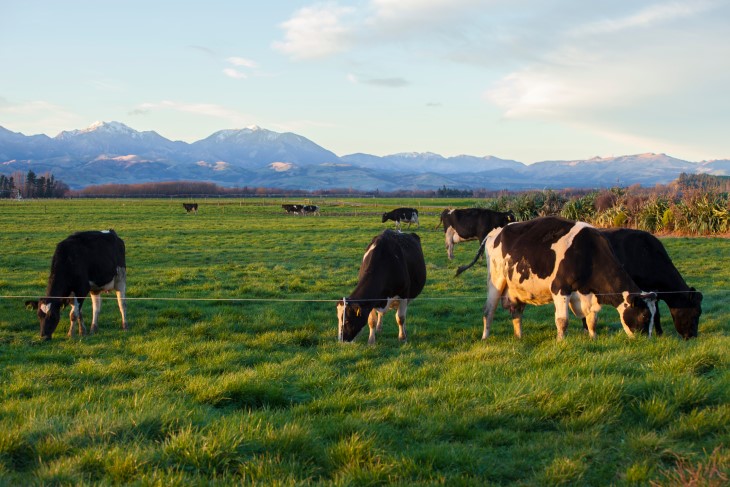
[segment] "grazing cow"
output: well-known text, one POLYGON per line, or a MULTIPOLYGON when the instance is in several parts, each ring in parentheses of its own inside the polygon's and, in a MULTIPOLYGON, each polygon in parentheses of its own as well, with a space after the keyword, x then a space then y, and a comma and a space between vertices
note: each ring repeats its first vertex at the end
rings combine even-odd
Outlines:
POLYGON ((302 209, 304 205, 296 204, 282 204, 282 208, 286 211, 287 214, 301 214, 302 209))
POLYGON ((193 212, 193 213, 197 214, 198 207, 198 203, 183 203, 183 206, 187 213, 193 212))
POLYGON ((122 327, 125 332, 128 328, 126 317, 126 276, 125 247, 124 243, 113 230, 80 232, 73 234, 58 244, 53 255, 46 293, 46 297, 25 304, 37 309, 40 322, 40 334, 43 339, 50 340, 60 320, 60 312, 62 305, 71 304, 69 336, 74 336, 74 322, 78 324, 78 334, 86 334, 81 308, 87 294, 91 293, 92 309, 92 319, 91 334, 98 330, 98 317, 101 307, 100 293, 115 290, 122 319, 122 327))
MULTIPOLYGON (((469 208, 467 209, 446 209, 441 213, 439 226, 443 224, 445 235, 445 244, 449 260, 453 260, 453 250, 456 243, 472 240, 477 240, 481 243, 490 231, 494 229, 516 221, 513 211, 501 212, 478 208, 469 208)), ((479 257, 479 253, 476 258, 466 268, 471 267, 479 257)))
POLYGON ((623 328, 630 337, 637 332, 652 332, 651 325, 656 306, 656 294, 642 292, 625 270, 614 254, 608 241, 599 230, 583 222, 576 222, 557 217, 542 217, 530 221, 513 223, 490 232, 484 242, 488 258, 488 295, 484 310, 484 329, 482 339, 487 339, 498 301, 510 309, 515 335, 520 338, 522 314, 526 304, 542 305, 553 302, 555 306, 555 320, 558 341, 563 339, 567 330, 569 307, 578 318, 585 317, 590 337, 595 338, 596 315, 603 304, 609 304, 617 308, 623 328))
POLYGON ((319 206, 315 205, 304 205, 301 210, 301 214, 304 215, 320 215, 319 206))
MULTIPOLYGON (((689 287, 674 265, 661 242, 651 234, 645 231, 622 228, 616 229, 601 229, 602 233, 608 240, 616 256, 635 283, 642 289, 655 292, 658 298, 665 301, 670 310, 676 331, 684 338, 688 339, 697 336, 703 295, 693 287, 689 287)), ((662 333, 658 306, 654 319, 654 326, 658 336, 662 333)))
POLYGON ((411 223, 415 223, 419 229, 419 223, 418 210, 413 208, 398 208, 396 209, 382 214, 382 222, 384 223, 389 220, 395 221, 396 225, 396 229, 400 230, 401 226, 401 222, 407 222, 410 229, 411 223))
POLYGON ((407 338, 406 331, 406 313, 409 302, 416 298, 423 289, 426 279, 426 268, 419 236, 414 233, 405 234, 387 229, 372 240, 364 255, 359 272, 357 285, 352 293, 337 304, 338 326, 338 340, 351 342, 364 326, 367 320, 370 331, 368 343, 375 344, 375 331, 381 331, 383 314, 389 309, 397 309, 396 319, 399 329, 399 339, 404 342, 407 338))

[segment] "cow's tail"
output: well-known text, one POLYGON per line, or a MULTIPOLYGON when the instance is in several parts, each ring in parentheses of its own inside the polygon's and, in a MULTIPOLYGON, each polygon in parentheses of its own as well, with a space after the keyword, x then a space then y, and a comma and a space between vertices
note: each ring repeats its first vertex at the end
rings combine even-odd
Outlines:
POLYGON ((443 217, 444 215, 443 211, 440 215, 438 224, 435 226, 433 230, 435 230, 442 226, 443 222, 443 217))
POLYGON ((483 255, 485 250, 486 237, 481 243, 477 253, 473 260, 469 264, 460 266, 457 270, 455 276, 459 276, 463 272, 472 267, 479 259, 483 255))

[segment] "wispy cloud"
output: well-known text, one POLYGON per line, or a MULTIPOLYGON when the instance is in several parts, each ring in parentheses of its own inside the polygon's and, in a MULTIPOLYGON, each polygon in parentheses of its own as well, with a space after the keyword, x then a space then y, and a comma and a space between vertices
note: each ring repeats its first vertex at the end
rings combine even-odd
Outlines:
POLYGON ((375 78, 363 78, 351 73, 347 75, 347 79, 354 84, 362 84, 382 87, 395 88, 399 88, 407 86, 411 83, 407 80, 399 77, 375 78))
POLYGON ((139 115, 148 114, 155 111, 168 110, 221 119, 234 126, 244 126, 252 124, 254 120, 252 116, 228 108, 217 104, 201 103, 188 103, 165 100, 160 102, 150 103, 142 103, 129 112, 129 115, 139 115))
POLYGON ((711 8, 712 3, 701 0, 691 0, 693 1, 674 2, 652 5, 630 15, 613 19, 605 19, 585 24, 574 29, 569 33, 573 35, 580 36, 613 33, 636 28, 648 28, 656 24, 689 17, 711 8))
POLYGON ((249 76, 258 66, 256 62, 246 58, 240 57, 229 57, 224 61, 234 67, 227 67, 223 69, 223 73, 227 76, 234 79, 247 79, 249 76))
POLYGON ((34 100, 26 102, 14 102, 0 96, 0 121, 4 118, 15 120, 12 129, 28 134, 34 133, 32 127, 44 127, 48 134, 52 135, 80 123, 81 119, 78 115, 59 105, 42 100, 34 100))
POLYGON ((279 26, 285 31, 284 40, 272 43, 273 48, 296 59, 310 59, 323 57, 345 50, 350 42, 351 28, 345 24, 345 18, 356 11, 352 7, 342 7, 335 3, 325 3, 303 8, 297 11, 292 18, 284 22, 279 26))

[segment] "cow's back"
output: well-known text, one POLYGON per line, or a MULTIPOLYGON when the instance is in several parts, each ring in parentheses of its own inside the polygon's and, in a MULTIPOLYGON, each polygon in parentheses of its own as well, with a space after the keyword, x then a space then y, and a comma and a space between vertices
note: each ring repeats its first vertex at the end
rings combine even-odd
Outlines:
POLYGON ((361 265, 358 278, 360 283, 371 282, 384 283, 386 295, 399 295, 403 298, 411 299, 416 297, 422 290, 425 284, 426 276, 426 267, 419 236, 414 233, 403 233, 386 230, 374 238, 369 245, 361 265))
POLYGON ((126 268, 125 246, 123 241, 113 230, 98 232, 99 231, 80 232, 73 234, 58 244, 52 260, 51 273, 51 280, 56 275, 68 276, 73 281, 80 279, 101 283, 110 282, 117 273, 117 268, 126 268))

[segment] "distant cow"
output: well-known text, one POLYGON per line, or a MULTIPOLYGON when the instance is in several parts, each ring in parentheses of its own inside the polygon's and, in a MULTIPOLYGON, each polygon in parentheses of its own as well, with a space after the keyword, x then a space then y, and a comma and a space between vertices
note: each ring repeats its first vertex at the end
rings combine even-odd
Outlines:
POLYGON ((418 210, 413 208, 398 208, 396 209, 382 214, 382 222, 384 223, 389 220, 395 221, 397 229, 401 229, 401 222, 407 222, 409 229, 412 222, 418 226, 415 228, 419 228, 418 210))
POLYGON ((569 307, 578 318, 585 317, 590 337, 595 337, 596 314, 604 303, 617 307, 623 328, 630 337, 639 332, 652 333, 651 325, 656 306, 656 295, 642 292, 627 273, 614 254, 608 241, 601 232, 586 223, 575 222, 558 217, 542 217, 530 221, 513 223, 491 231, 484 242, 489 267, 488 295, 484 310, 484 328, 482 340, 488 337, 496 308, 501 299, 503 306, 510 309, 515 335, 520 338, 522 315, 526 304, 542 305, 553 302, 555 306, 555 321, 559 340, 563 340, 567 328, 569 307))
POLYGON ((319 206, 315 205, 304 205, 301 210, 301 214, 304 215, 320 215, 319 206))
MULTIPOLYGON (((608 240, 616 256, 639 288, 657 293, 657 298, 665 301, 670 310, 676 330, 685 339, 697 336, 703 295, 693 287, 689 287, 674 265, 661 242, 651 234, 645 231, 621 228, 617 229, 601 229, 602 233, 608 240)), ((654 328, 659 336, 662 332, 658 306, 654 319, 654 328)))
POLYGON ((38 301, 32 301, 25 303, 38 310, 41 337, 49 341, 60 320, 60 310, 62 305, 71 304, 69 336, 73 336, 74 322, 78 324, 78 334, 86 334, 86 328, 83 323, 82 306, 87 294, 91 293, 92 309, 92 319, 91 334, 98 330, 98 317, 101 307, 100 293, 115 290, 122 319, 122 328, 126 331, 128 327, 126 316, 126 277, 125 244, 112 229, 106 231, 90 231, 75 233, 59 243, 56 248, 52 260, 46 295, 38 301))
POLYGON ((198 207, 198 203, 183 203, 183 206, 187 213, 193 212, 193 213, 197 214, 198 207))
POLYGON ((365 252, 358 275, 358 283, 352 294, 337 303, 338 327, 338 341, 352 341, 364 326, 367 320, 370 331, 368 343, 375 344, 375 331, 381 331, 383 314, 389 309, 397 309, 396 319, 399 329, 399 340, 406 341, 406 315, 408 304, 420 294, 426 282, 426 268, 419 236, 413 233, 406 234, 390 230, 386 230, 373 239, 365 252))
MULTIPOLYGON (((513 211, 501 212, 478 208, 469 208, 467 209, 446 209, 441 213, 439 225, 443 224, 445 235, 445 244, 449 260, 453 260, 453 250, 456 243, 472 240, 477 240, 481 243, 490 231, 494 229, 516 221, 513 211)), ((478 253, 474 260, 465 269, 471 267, 479 257, 478 253)))
POLYGON ((304 205, 296 204, 282 204, 282 208, 286 211, 287 214, 301 214, 302 209, 304 205))

